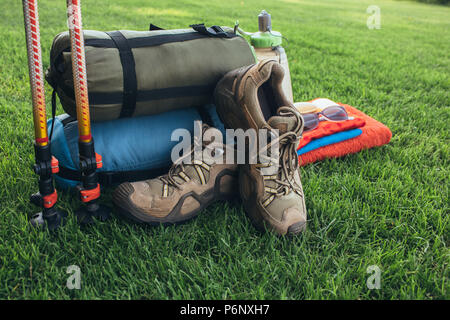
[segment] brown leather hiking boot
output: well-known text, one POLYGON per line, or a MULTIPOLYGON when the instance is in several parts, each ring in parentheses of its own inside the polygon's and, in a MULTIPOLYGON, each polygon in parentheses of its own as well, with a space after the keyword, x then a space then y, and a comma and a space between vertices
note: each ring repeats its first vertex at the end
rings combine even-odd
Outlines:
POLYGON ((270 131, 277 130, 279 134, 270 141, 265 141, 266 146, 277 144, 280 151, 275 155, 269 155, 269 162, 259 157, 257 163, 241 165, 239 177, 240 193, 246 212, 255 226, 259 229, 267 228, 281 235, 288 234, 296 234, 306 229, 307 216, 302 186, 300 179, 298 160, 296 150, 303 131, 303 119, 291 102, 286 99, 281 87, 284 71, 276 61, 266 60, 254 65, 238 69, 230 72, 224 76, 215 89, 215 100, 218 113, 226 127, 236 129, 266 129, 270 131), (275 171, 265 170, 269 167, 276 163, 275 171))
MULTIPOLYGON (((230 146, 217 142, 208 143, 204 142, 200 149, 211 148, 211 152, 203 153, 202 160, 197 160, 193 157, 194 151, 187 155, 191 160, 191 164, 181 162, 182 158, 174 164, 166 175, 153 179, 137 182, 121 184, 114 192, 113 201, 120 213, 135 221, 152 224, 170 224, 184 222, 198 215, 198 213, 216 200, 232 200, 239 198, 238 187, 238 168, 236 164, 225 164, 226 153, 230 146)), ((207 130, 218 130, 204 125, 203 130, 204 135, 207 130)))

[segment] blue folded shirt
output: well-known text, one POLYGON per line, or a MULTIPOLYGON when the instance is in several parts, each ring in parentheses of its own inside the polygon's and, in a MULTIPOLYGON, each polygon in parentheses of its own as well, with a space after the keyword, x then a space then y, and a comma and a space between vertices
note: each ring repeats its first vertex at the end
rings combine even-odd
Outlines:
POLYGON ((362 129, 353 129, 349 130, 340 132, 327 136, 313 140, 302 148, 297 151, 297 153, 299 156, 306 153, 325 146, 343 141, 356 137, 362 134, 362 129))

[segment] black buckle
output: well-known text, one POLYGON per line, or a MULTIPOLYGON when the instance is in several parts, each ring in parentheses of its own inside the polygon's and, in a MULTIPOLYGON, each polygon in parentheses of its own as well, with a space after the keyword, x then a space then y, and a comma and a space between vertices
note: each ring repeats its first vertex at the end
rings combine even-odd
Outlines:
POLYGON ((231 37, 231 35, 223 30, 220 26, 215 25, 208 28, 207 29, 203 22, 202 24, 196 24, 190 25, 194 30, 205 35, 216 37, 227 37, 227 38, 231 37))
POLYGON ((98 176, 99 182, 101 185, 105 187, 110 186, 114 184, 114 173, 112 172, 98 172, 98 176))

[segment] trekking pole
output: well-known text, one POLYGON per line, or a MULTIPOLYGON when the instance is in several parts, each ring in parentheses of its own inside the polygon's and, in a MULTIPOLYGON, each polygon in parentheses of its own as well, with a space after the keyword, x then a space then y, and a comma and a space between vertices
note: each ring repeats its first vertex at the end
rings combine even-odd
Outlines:
POLYGON ((67 9, 71 48, 72 68, 73 74, 79 137, 78 145, 79 147, 79 164, 82 177, 82 185, 78 186, 81 201, 85 204, 75 212, 77 216, 79 223, 84 224, 93 222, 92 217, 95 217, 102 221, 107 220, 111 210, 107 207, 99 204, 98 199, 100 196, 100 187, 96 170, 102 166, 102 160, 101 156, 95 153, 94 142, 91 133, 88 93, 84 40, 82 28, 80 0, 67 0, 67 9))
POLYGON ((64 219, 67 215, 67 213, 56 208, 57 194, 53 184, 53 174, 59 171, 58 160, 52 156, 50 142, 48 138, 47 127, 47 122, 43 73, 39 21, 37 4, 37 0, 22 0, 23 8, 28 60, 29 74, 32 99, 35 139, 34 145, 35 153, 35 160, 34 171, 39 177, 39 192, 31 196, 30 201, 34 204, 42 208, 42 212, 33 215, 30 221, 33 226, 38 227, 46 225, 49 230, 54 230, 64 223, 64 219))

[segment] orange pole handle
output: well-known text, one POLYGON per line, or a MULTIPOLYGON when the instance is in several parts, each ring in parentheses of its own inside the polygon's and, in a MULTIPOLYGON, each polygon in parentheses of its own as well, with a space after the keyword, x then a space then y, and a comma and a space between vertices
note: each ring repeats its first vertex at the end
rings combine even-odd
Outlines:
POLYGON ((22 0, 23 7, 24 19, 26 37, 28 62, 30 83, 32 99, 33 115, 35 138, 36 144, 40 146, 46 146, 48 143, 47 122, 45 96, 41 49, 40 40, 40 33, 37 0, 22 0))
POLYGON ((71 44, 71 48, 72 68, 74 80, 74 90, 76 102, 77 117, 78 121, 79 140, 82 142, 89 142, 92 140, 90 118, 88 94, 87 77, 85 57, 84 36, 83 37, 81 14, 81 4, 79 0, 67 0, 67 8, 68 20, 71 44))

